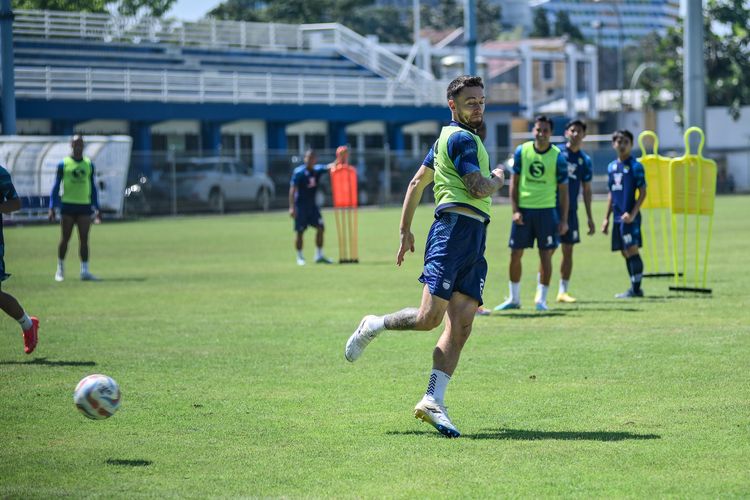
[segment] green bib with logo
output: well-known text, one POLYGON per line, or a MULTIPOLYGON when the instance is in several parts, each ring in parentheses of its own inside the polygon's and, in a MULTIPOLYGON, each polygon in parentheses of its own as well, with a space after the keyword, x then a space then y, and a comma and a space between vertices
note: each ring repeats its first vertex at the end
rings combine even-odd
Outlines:
POLYGON ((61 199, 63 203, 70 204, 74 204, 87 205, 91 203, 91 196, 92 188, 91 183, 92 165, 90 159, 84 156, 81 161, 77 161, 70 157, 65 157, 63 161, 63 193, 61 199))
POLYGON ((548 151, 543 154, 538 153, 535 149, 533 140, 522 145, 521 157, 522 163, 520 177, 518 202, 520 208, 556 208, 557 178, 557 162, 560 151, 555 145, 551 145, 548 151))
POLYGON ((447 151, 448 140, 451 135, 462 131, 471 134, 477 145, 477 156, 482 176, 490 178, 489 157, 481 140, 478 136, 460 127, 454 126, 445 126, 442 130, 436 145, 434 167, 434 185, 433 190, 437 206, 453 203, 472 206, 488 217, 490 211, 491 197, 475 198, 467 190, 447 151))

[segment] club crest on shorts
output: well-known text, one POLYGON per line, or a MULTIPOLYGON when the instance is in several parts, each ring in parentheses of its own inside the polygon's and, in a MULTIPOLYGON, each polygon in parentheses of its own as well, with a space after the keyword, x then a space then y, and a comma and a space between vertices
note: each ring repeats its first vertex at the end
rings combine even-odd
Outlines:
POLYGON ((451 288, 451 284, 450 280, 443 280, 442 286, 444 290, 448 290, 451 288))

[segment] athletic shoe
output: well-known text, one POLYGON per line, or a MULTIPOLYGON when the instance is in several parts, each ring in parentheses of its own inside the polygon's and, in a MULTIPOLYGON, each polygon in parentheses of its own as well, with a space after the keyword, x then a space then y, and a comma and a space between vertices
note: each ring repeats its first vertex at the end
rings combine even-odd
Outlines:
POLYGON ((558 293, 556 301, 558 302, 565 303, 575 303, 577 300, 566 292, 561 292, 563 293, 558 293))
POLYGON ((615 298, 621 299, 634 298, 644 297, 644 294, 642 289, 637 292, 635 292, 632 288, 630 289, 629 289, 625 292, 618 294, 615 295, 615 298))
POLYGON ((505 301, 494 308, 494 311, 501 311, 515 309, 520 309, 521 307, 520 303, 515 303, 511 301, 513 300, 509 298, 505 300, 505 301))
POLYGON ((298 266, 304 266, 306 262, 305 263, 305 259, 301 257, 297 257, 296 261, 298 266))
POLYGON ((64 281, 64 275, 63 271, 58 269, 55 274, 55 278, 54 276, 55 281, 60 282, 64 281))
POLYGON ((535 305, 535 309, 538 311, 548 311, 549 309, 546 303, 547 302, 536 302, 535 305))
POLYGON ((434 399, 425 396, 415 407, 414 412, 414 417, 432 425, 442 434, 450 438, 455 438, 460 436, 460 432, 453 424, 448 416, 446 407, 437 403, 434 399))
POLYGON ((81 272, 80 275, 80 279, 83 281, 98 281, 98 278, 94 275, 89 272, 81 272))
POLYGON ((350 362, 356 361, 361 355, 365 348, 379 333, 368 328, 367 323, 370 318, 376 317, 372 315, 368 315, 363 318, 358 327, 348 340, 345 349, 345 358, 350 362))
POLYGON ((476 316, 487 316, 491 315, 492 311, 481 306, 480 305, 475 313, 476 316))
POLYGON ((319 256, 321 257, 316 258, 315 262, 319 264, 331 264, 334 262, 333 261, 324 256, 319 256))
POLYGON ((32 322, 32 326, 28 329, 23 331, 24 350, 26 354, 31 354, 34 350, 37 344, 38 340, 38 334, 39 322, 38 318, 32 316, 30 318, 32 322))

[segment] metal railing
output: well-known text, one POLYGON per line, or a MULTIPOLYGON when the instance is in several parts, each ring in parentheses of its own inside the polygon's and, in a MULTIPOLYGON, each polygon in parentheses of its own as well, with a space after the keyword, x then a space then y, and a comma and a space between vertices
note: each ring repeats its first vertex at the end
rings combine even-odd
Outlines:
POLYGON ((246 102, 350 104, 367 105, 421 105, 444 104, 444 90, 446 83, 435 81, 432 75, 408 63, 376 43, 339 24, 292 25, 272 23, 252 23, 209 19, 192 23, 166 20, 115 17, 103 14, 18 10, 14 23, 14 35, 25 38, 93 40, 107 42, 175 44, 183 47, 198 46, 218 49, 222 48, 292 50, 331 49, 383 78, 356 78, 301 76, 289 77, 248 72, 190 72, 167 70, 114 70, 94 68, 16 67, 17 95, 30 98, 140 101, 151 100, 166 102, 246 102))

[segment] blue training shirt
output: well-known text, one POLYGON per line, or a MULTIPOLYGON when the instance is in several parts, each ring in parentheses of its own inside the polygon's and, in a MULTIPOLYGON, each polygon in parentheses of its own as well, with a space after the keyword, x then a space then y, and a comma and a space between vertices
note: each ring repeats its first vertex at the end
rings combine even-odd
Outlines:
MULTIPOLYGON (((55 181, 52 188, 50 196, 49 208, 52 209, 60 206, 61 204, 60 187, 62 183, 64 174, 64 160, 58 163, 55 181)), ((97 210, 99 210, 98 193, 95 180, 95 167, 93 161, 91 163, 91 176, 90 180, 91 186, 91 205, 97 210)))
MULTIPOLYGON (((459 127, 471 133, 458 132, 453 134, 448 138, 447 151, 450 158, 460 177, 480 169, 479 165, 477 145, 472 135, 475 131, 463 124, 455 121, 451 121, 449 126, 459 127)), ((434 149, 437 141, 430 149, 422 163, 425 166, 434 170, 434 149)))
MULTIPOLYGON (((10 174, 4 167, 0 166, 0 202, 6 202, 6 201, 18 199, 18 195, 12 182, 10 174)), ((0 214, 0 245, 4 245, 3 228, 3 220, 1 212, 0 214)))
POLYGON ((582 183, 591 182, 593 175, 593 165, 591 159, 586 153, 581 150, 574 152, 568 149, 565 143, 558 146, 567 163, 569 198, 569 212, 577 212, 578 203, 577 203, 582 183))
POLYGON ((631 213, 636 201, 636 190, 646 186, 645 173, 643 166, 631 156, 624 162, 617 160, 611 162, 608 166, 608 189, 611 194, 614 219, 615 223, 622 222, 621 218, 623 213, 631 213))
MULTIPOLYGON (((568 169, 567 162, 563 154, 559 154, 557 159, 556 168, 556 178, 558 184, 564 184, 568 182, 568 169)), ((522 170, 522 153, 523 143, 516 148, 514 155, 514 162, 512 172, 515 175, 520 175, 522 170)), ((537 151, 538 153, 543 154, 549 150, 549 147, 547 151, 541 152, 537 151)))
POLYGON ((297 188, 294 202, 296 207, 301 208, 311 208, 315 206, 315 197, 320 180, 320 178, 323 174, 328 172, 327 166, 319 164, 315 165, 310 171, 305 164, 303 164, 294 169, 289 185, 297 188))

